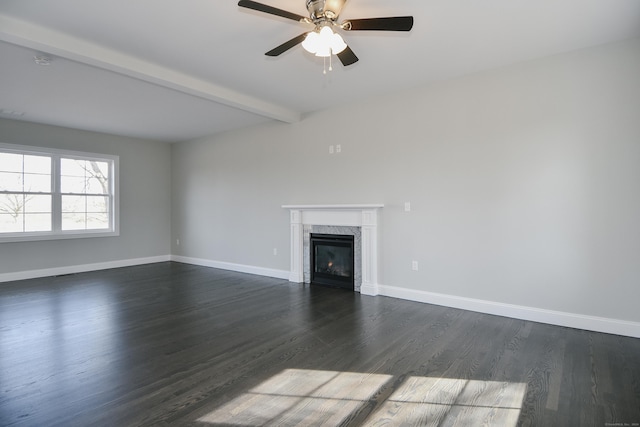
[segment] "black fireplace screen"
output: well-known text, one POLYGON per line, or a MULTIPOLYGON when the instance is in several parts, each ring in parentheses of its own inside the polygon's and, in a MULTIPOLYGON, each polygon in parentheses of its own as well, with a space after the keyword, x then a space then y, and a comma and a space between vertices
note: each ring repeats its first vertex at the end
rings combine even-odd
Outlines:
POLYGON ((310 236, 311 283, 344 288, 354 290, 354 236, 346 235, 319 234, 313 233, 310 236))

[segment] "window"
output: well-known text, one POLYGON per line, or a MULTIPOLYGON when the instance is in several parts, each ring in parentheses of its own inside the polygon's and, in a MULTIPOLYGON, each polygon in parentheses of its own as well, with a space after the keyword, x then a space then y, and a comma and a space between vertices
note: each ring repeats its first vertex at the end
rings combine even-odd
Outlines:
POLYGON ((117 177, 118 171, 118 157, 104 155, 0 144, 0 242, 118 235, 117 177))

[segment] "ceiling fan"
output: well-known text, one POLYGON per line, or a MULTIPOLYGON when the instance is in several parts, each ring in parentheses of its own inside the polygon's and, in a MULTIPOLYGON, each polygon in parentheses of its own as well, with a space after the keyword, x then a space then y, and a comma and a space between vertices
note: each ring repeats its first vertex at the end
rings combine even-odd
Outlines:
POLYGON ((265 55, 273 57, 278 56, 299 44, 306 50, 320 57, 329 57, 333 54, 337 55, 343 65, 348 66, 357 62, 358 58, 338 33, 334 32, 334 28, 350 31, 408 31, 412 29, 414 20, 412 16, 354 19, 339 22, 338 18, 347 0, 306 0, 306 7, 309 13, 309 17, 300 15, 250 0, 240 0, 238 6, 294 20, 303 23, 315 25, 314 30, 306 32, 292 39, 269 51, 265 55))

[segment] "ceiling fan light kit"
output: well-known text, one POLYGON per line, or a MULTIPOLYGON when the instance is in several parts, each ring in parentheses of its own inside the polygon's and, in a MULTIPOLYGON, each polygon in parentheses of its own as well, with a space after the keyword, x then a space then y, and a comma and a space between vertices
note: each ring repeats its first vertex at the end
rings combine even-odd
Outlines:
POLYGON ((333 32, 329 26, 323 26, 319 32, 315 31, 308 33, 302 45, 303 48, 310 53, 314 54, 319 57, 328 57, 332 54, 338 54, 345 50, 347 46, 342 37, 338 34, 333 32))
POLYGON ((360 60, 345 42, 341 35, 333 30, 356 31, 410 31, 413 26, 413 16, 407 16, 357 19, 338 22, 338 18, 347 0, 305 0, 307 9, 310 17, 300 15, 250 0, 240 0, 238 6, 294 20, 306 24, 313 24, 315 28, 288 41, 266 53, 267 56, 278 56, 299 44, 307 51, 319 57, 328 58, 335 54, 344 66, 351 65, 360 60))

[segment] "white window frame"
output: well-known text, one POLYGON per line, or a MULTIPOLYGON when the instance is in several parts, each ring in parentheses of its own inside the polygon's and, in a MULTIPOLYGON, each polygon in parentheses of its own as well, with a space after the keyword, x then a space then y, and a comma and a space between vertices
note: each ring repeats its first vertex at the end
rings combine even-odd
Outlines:
POLYGON ((119 156, 58 149, 0 143, 0 150, 17 154, 44 156, 52 158, 52 166, 51 170, 52 178, 52 231, 19 232, 11 233, 0 233, 0 243, 50 240, 84 238, 119 236, 119 156), (110 163, 110 197, 111 205, 109 210, 110 218, 110 227, 106 229, 68 230, 61 230, 62 216, 61 198, 63 194, 61 190, 61 175, 60 170, 61 158, 76 158, 84 160, 92 160, 110 163))

